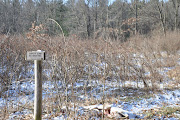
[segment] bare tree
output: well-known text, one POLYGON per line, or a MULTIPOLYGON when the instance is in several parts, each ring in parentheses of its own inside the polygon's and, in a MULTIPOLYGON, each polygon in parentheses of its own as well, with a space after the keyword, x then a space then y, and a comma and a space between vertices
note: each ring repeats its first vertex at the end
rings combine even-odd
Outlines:
POLYGON ((165 36, 166 34, 166 19, 164 7, 164 0, 162 0, 160 4, 159 1, 156 1, 156 3, 160 17, 160 19, 162 27, 164 34, 165 36))
POLYGON ((174 22, 175 26, 174 24, 174 29, 176 32, 178 25, 178 16, 180 4, 180 1, 178 0, 171 0, 173 4, 173 7, 175 11, 175 17, 174 22))
POLYGON ((87 0, 87 4, 85 1, 84 5, 85 3, 86 13, 86 20, 87 32, 88 38, 90 38, 92 33, 91 24, 91 18, 90 13, 91 15, 90 10, 90 6, 89 8, 90 2, 90 0, 87 0))

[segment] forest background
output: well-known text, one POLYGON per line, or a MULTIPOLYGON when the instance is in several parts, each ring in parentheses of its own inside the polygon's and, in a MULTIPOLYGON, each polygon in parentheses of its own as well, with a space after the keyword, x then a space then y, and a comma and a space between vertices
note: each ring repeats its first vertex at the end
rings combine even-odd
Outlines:
POLYGON ((166 31, 171 31, 179 29, 180 25, 180 15, 179 11, 180 1, 178 0, 140 0, 130 0, 132 1, 124 0, 117 0, 113 1, 109 0, 68 0, 63 2, 63 0, 0 0, 0 32, 4 34, 11 33, 23 33, 28 32, 34 22, 37 26, 38 25, 42 24, 46 26, 46 34, 51 35, 55 35, 59 34, 58 26, 48 20, 50 18, 55 20, 62 28, 66 36, 76 35, 81 38, 98 38, 103 31, 108 32, 111 39, 120 40, 122 41, 131 36, 138 33, 139 34, 147 35, 154 30, 159 30, 166 35, 166 31))
MULTIPOLYGON (((43 61, 43 96, 43 108, 43 118, 51 119, 59 116, 61 117, 92 118, 91 114, 87 115, 84 111, 80 114, 83 106, 98 104, 102 104, 104 109, 105 103, 121 105, 124 106, 124 103, 128 101, 132 109, 122 108, 142 116, 147 115, 141 118, 163 118, 167 117, 172 118, 178 118, 179 112, 180 62, 180 0, 86 0, 0 0, 0 96, 0 119, 7 119, 13 117, 12 119, 19 119, 23 117, 29 119, 33 119, 34 73, 33 71, 34 65, 32 61, 25 61, 25 56, 27 51, 31 51, 42 50, 46 52, 46 60, 43 61), (150 98, 157 97, 153 101, 161 101, 157 110, 161 112, 151 112, 155 108, 147 103, 155 105, 150 98), (170 93, 166 92, 170 96, 161 97, 162 95, 157 96, 156 94, 167 90, 178 90, 170 93), (130 101, 139 100, 141 97, 143 100, 132 106, 130 101), (27 111, 28 115, 23 113, 19 114, 18 111, 27 111), (149 111, 145 110, 145 106, 149 106, 149 111), (171 111, 171 115, 167 112, 167 108, 171 111), (149 102, 144 101, 145 96, 147 98, 149 102), (178 115, 174 115, 174 109, 178 115), (16 112, 21 117, 13 118, 17 117, 16 112), (138 108, 140 103, 142 109, 138 108)), ((102 118, 109 117, 104 114, 96 111, 94 116, 98 118, 102 118)))

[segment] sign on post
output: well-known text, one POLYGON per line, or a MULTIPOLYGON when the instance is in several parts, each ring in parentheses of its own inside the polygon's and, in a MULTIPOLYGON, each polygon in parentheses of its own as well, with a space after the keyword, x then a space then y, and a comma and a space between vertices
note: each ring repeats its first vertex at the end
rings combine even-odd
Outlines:
POLYGON ((36 51, 27 51, 27 53, 26 60, 30 61, 31 60, 45 60, 45 52, 40 50, 36 51))
POLYGON ((40 50, 36 50, 38 51, 28 51, 26 56, 26 60, 31 61, 29 60, 34 60, 34 67, 35 83, 34 99, 34 120, 41 120, 42 118, 42 60, 45 60, 45 52, 40 50))

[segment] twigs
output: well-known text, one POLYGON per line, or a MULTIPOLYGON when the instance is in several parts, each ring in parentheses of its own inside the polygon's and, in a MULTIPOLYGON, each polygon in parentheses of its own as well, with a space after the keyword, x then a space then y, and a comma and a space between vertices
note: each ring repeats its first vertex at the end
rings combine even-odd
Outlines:
MULTIPOLYGON (((131 45, 113 41, 106 39, 92 40, 83 41, 76 38, 66 37, 63 34, 63 37, 52 38, 52 41, 47 40, 46 43, 47 58, 44 63, 45 67, 45 71, 43 71, 44 77, 44 85, 48 84, 52 86, 44 87, 44 95, 48 98, 44 98, 44 110, 47 114, 60 115, 58 114, 78 119, 81 114, 79 111, 79 106, 93 104, 102 104, 102 111, 97 116, 100 118, 106 119, 105 104, 113 96, 118 99, 118 96, 122 96, 122 94, 126 94, 125 87, 131 87, 141 89, 155 87, 160 78, 157 73, 158 73, 159 68, 163 68, 163 64, 164 60, 173 58, 160 56, 161 52, 153 43, 149 42, 150 40, 146 43, 144 41, 142 46, 137 39, 143 39, 136 37, 136 44, 132 39, 131 45), (158 52, 154 51, 155 46, 158 52), (144 48, 145 44, 146 44, 146 48, 144 48), (136 45, 135 49, 133 45, 136 45)), ((7 90, 11 91, 11 87, 16 90, 17 94, 12 94, 12 96, 17 98, 23 94, 28 96, 34 93, 28 87, 19 94, 17 90, 21 90, 25 83, 33 81, 32 75, 33 73, 31 63, 26 63, 26 67, 24 67, 24 62, 22 58, 26 50, 32 50, 38 47, 31 46, 27 39, 19 38, 22 42, 19 46, 15 41, 18 39, 15 37, 3 42, 1 54, 1 63, 2 69, 0 73, 1 83, 6 89, 1 89, 2 93, 7 93, 7 90), (16 84, 15 88, 12 84, 17 83, 14 81, 19 81, 21 84, 16 84), (24 43, 27 47, 21 47, 24 43), (8 82, 11 78, 12 82, 8 82)), ((6 112, 10 109, 8 101, 10 99, 6 99, 7 108, 6 112)), ((169 72, 168 76, 174 77, 174 73, 169 72)), ((96 116, 96 115, 88 113, 87 118, 91 118, 91 115, 96 116)), ((17 106, 12 103, 12 107, 16 108, 17 106)), ((25 105, 20 109, 25 109, 27 105, 25 105)), ((0 95, 5 98, 4 94, 0 95)), ((54 21, 57 25, 55 21, 50 19, 50 21, 54 21)), ((44 48, 41 45, 40 48, 44 48)), ((84 112, 83 115, 86 116, 84 112)))

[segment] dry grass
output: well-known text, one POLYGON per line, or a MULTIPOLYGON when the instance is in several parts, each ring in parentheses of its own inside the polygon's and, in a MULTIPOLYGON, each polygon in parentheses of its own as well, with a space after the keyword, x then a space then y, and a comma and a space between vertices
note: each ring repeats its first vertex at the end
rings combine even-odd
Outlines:
POLYGON ((175 68, 169 71, 168 72, 167 74, 170 79, 171 79, 176 83, 180 83, 180 66, 176 66, 175 68))
POLYGON ((180 38, 179 40, 180 34, 179 36, 180 31, 176 32, 171 32, 173 31, 167 32, 166 36, 164 36, 160 33, 156 31, 154 31, 151 35, 147 36, 138 35, 134 36, 129 39, 129 43, 131 43, 130 45, 134 47, 135 49, 135 47, 140 48, 138 47, 143 48, 146 50, 152 50, 157 52, 162 51, 164 51, 168 53, 164 56, 175 54, 176 54, 179 49, 180 51, 180 38))
MULTIPOLYGON (((177 52, 180 48, 180 35, 177 33, 169 32, 165 38, 160 35, 155 35, 148 37, 138 35, 131 38, 125 43, 115 41, 99 39, 93 40, 80 40, 74 37, 69 37, 65 38, 59 37, 51 37, 44 35, 43 36, 38 34, 39 31, 35 31, 29 33, 33 34, 27 37, 22 35, 10 36, 3 36, 2 34, 0 45, 1 68, 2 70, 0 74, 1 84, 1 97, 10 96, 10 94, 2 94, 6 91, 8 91, 12 82, 32 77, 27 74, 28 69, 33 63, 24 60, 26 51, 36 50, 41 49, 45 51, 47 58, 43 65, 45 70, 50 70, 50 75, 44 76, 44 80, 49 80, 55 83, 55 89, 57 91, 63 89, 65 94, 54 97, 48 99, 43 111, 48 114, 55 110, 53 115, 57 116, 56 112, 62 114, 65 112, 72 116, 76 114, 68 109, 73 106, 68 103, 85 104, 93 104, 109 102, 116 102, 116 98, 108 99, 108 95, 103 96, 101 100, 97 100, 92 97, 80 103, 76 98, 75 94, 79 89, 85 92, 81 94, 87 95, 87 92, 92 90, 92 88, 85 85, 81 88, 74 89, 72 85, 83 79, 85 84, 92 81, 90 80, 96 80, 100 83, 106 85, 107 81, 110 82, 114 80, 118 83, 120 83, 125 87, 125 81, 137 81, 137 88, 139 88, 138 81, 143 81, 145 88, 157 88, 158 83, 163 82, 164 78, 158 71, 164 67, 174 67, 176 68, 168 72, 169 78, 174 79, 179 83, 179 68, 176 61, 180 58, 177 52), (61 88, 56 84, 57 81, 62 81, 63 87, 61 88), (66 106, 65 110, 59 109, 63 106, 66 106), (151 73, 147 76, 144 76, 147 72, 151 73), (71 94, 67 93, 71 90, 71 94), (52 102, 57 104, 51 104, 52 102)), ((116 87, 121 87, 120 84, 117 84, 116 87)), ((101 92, 105 91, 107 89, 103 89, 101 92)), ((94 85, 95 89, 98 86, 94 85)), ((5 115, 11 114, 10 112, 5 115)))
POLYGON ((157 118, 155 119, 160 118, 158 119, 167 118, 173 118, 171 117, 180 118, 176 115, 180 113, 180 108, 178 107, 161 107, 163 108, 156 109, 152 109, 148 111, 145 111, 146 116, 144 117, 147 119, 157 118))

